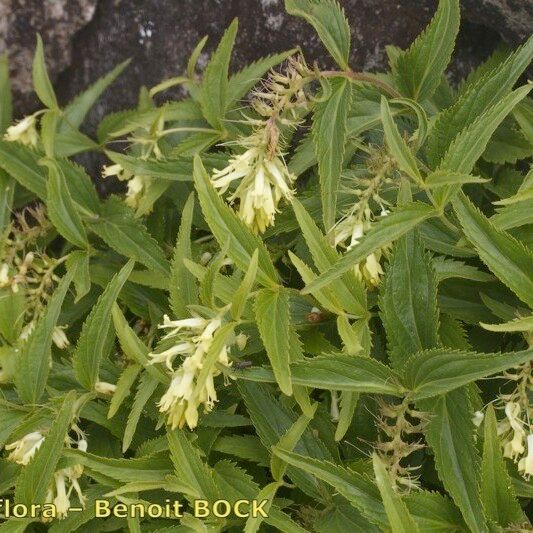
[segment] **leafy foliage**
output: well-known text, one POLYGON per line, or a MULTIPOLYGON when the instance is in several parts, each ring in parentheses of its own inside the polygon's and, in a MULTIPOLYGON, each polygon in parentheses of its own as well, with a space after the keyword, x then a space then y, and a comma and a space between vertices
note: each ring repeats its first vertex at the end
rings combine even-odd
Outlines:
POLYGON ((532 38, 513 53, 500 49, 455 89, 444 78, 459 26, 459 1, 442 0, 429 26, 406 51, 390 49, 391 71, 377 75, 350 70, 350 25, 336 0, 286 0, 286 10, 311 24, 339 69, 310 68, 298 49, 270 55, 231 75, 230 64, 239 24, 234 19, 200 74, 197 67, 206 39, 193 49, 186 73, 141 90, 137 107, 103 117, 95 140, 79 130, 95 102, 129 64, 120 64, 65 106, 58 100, 47 72, 42 40, 38 37, 32 70, 34 90, 43 108, 13 124, 7 56, 0 57, 0 492, 4 502, 42 505, 41 515, 19 518, 2 509, 0 531, 112 531, 457 532, 528 531, 531 527, 533 350, 532 123, 530 85, 515 86, 533 57, 532 38), (89 174, 71 158, 83 151, 107 160, 102 176, 124 182, 126 192, 100 199, 89 174), (182 506, 176 516, 126 515, 119 509, 161 507, 175 500, 182 506), (116 507, 114 516, 95 517, 95 501, 104 498, 116 507), (163 92, 181 84, 185 98, 160 104, 163 92), (242 500, 256 500, 265 513, 249 514, 242 500), (195 505, 205 499, 212 512, 203 516, 195 505))

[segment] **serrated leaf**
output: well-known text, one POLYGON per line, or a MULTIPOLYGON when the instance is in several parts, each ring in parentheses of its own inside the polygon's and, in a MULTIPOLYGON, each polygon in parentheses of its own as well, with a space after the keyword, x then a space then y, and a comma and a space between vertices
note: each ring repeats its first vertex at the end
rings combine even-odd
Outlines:
POLYGON ((533 308, 533 253, 519 241, 503 230, 497 230, 491 223, 472 203, 464 194, 460 193, 454 201, 453 206, 465 234, 477 251, 481 259, 496 276, 506 285, 523 301, 533 308))
MULTIPOLYGON (((307 245, 313 258, 314 263, 321 274, 333 267, 340 260, 340 254, 327 242, 327 238, 322 234, 318 227, 304 207, 298 200, 294 199, 292 206, 307 245)), ((333 281, 324 291, 325 296, 329 293, 343 307, 346 312, 363 317, 367 315, 366 300, 366 294, 362 283, 358 280, 353 272, 349 271, 341 275, 339 280, 333 281)), ((334 308, 339 307, 333 301, 334 308)))
POLYGON ((459 29, 460 9, 458 0, 441 0, 436 13, 428 26, 417 38, 408 50, 400 53, 392 63, 393 73, 398 87, 403 95, 421 101, 431 96, 439 84, 449 61, 455 44, 455 39, 459 29))
POLYGON ((207 121, 215 128, 221 128, 225 113, 228 95, 228 76, 229 64, 238 26, 238 20, 234 19, 224 34, 218 46, 205 69, 200 94, 200 100, 203 113, 207 121))
POLYGON ((126 398, 129 396, 131 388, 137 378, 142 367, 137 364, 133 364, 126 367, 121 374, 116 384, 116 389, 113 394, 109 407, 108 418, 112 418, 116 413, 126 398))
POLYGON ((90 229, 107 243, 111 247, 121 254, 142 264, 152 271, 166 278, 168 277, 170 270, 169 264, 162 250, 140 221, 135 218, 133 212, 120 200, 116 197, 111 197, 102 206, 101 216, 90 224, 90 229))
POLYGON ((277 285, 278 276, 267 249, 261 239, 251 233, 249 229, 232 211, 223 201, 214 189, 199 157, 196 155, 194 163, 194 181, 204 216, 219 245, 223 246, 231 235, 230 245, 228 251, 229 256, 241 270, 246 271, 255 250, 259 250, 258 270, 257 279, 262 285, 271 287, 277 285))
POLYGON ((474 440, 474 427, 471 419, 472 414, 467 392, 462 388, 441 396, 437 399, 421 402, 419 408, 431 412, 431 418, 424 432, 426 439, 434 454, 437 471, 444 486, 462 512, 464 519, 471 531, 478 533, 485 533, 489 531, 479 492, 479 481, 478 477, 479 459, 474 440))
POLYGON ((32 76, 33 84, 36 94, 44 105, 50 109, 57 109, 58 106, 56 97, 50 80, 47 72, 44 54, 43 42, 40 35, 38 33, 35 53, 32 66, 32 76))
POLYGON ((48 216, 61 235, 65 237, 68 241, 81 248, 88 248, 89 244, 87 238, 87 234, 81 219, 76 209, 68 188, 65 177, 60 169, 51 159, 45 162, 49 170, 49 174, 47 184, 47 200, 48 216))
POLYGON ((419 527, 422 532, 435 533, 466 532, 466 526, 459 511, 450 499, 436 492, 431 492, 420 490, 416 490, 404 495, 403 499, 419 527))
POLYGON ((292 15, 304 18, 307 22, 313 26, 323 44, 331 55, 342 69, 347 69, 348 65, 350 50, 350 28, 343 11, 339 4, 334 0, 285 0, 285 7, 287 12, 292 15))
MULTIPOLYGON (((279 440, 276 446, 287 451, 292 451, 300 439, 307 428, 319 404, 315 403, 312 408, 311 416, 307 416, 306 414, 302 414, 283 436, 279 440)), ((277 481, 281 481, 285 473, 287 465, 278 457, 275 455, 271 456, 270 466, 273 478, 277 481)))
POLYGON ((63 302, 74 275, 74 270, 66 273, 56 288, 46 307, 26 341, 25 341, 17 358, 15 380, 17 392, 22 401, 31 404, 37 403, 45 389, 50 369, 52 336, 58 320, 63 302))
POLYGON ((65 397, 48 433, 44 441, 29 464, 23 468, 16 485, 15 502, 28 505, 45 502, 45 497, 63 450, 65 437, 70 427, 74 413, 73 408, 76 397, 75 391, 71 391, 65 397))
POLYGON ((452 172, 441 170, 430 173, 425 179, 425 185, 431 188, 440 187, 448 185, 461 185, 471 183, 483 183, 489 181, 489 180, 468 174, 464 174, 456 172, 452 172))
POLYGON ((437 306, 437 285, 431 261, 425 251, 418 234, 413 232, 401 238, 396 243, 380 289, 380 305, 382 320, 386 331, 390 357, 392 365, 396 370, 401 370, 410 355, 424 349, 437 347, 438 341, 438 332, 439 312, 437 306))
POLYGON ((398 164, 398 168, 416 181, 421 182, 422 178, 415 158, 410 148, 405 140, 401 135, 393 119, 389 105, 385 97, 381 97, 381 118, 383 125, 386 143, 392 155, 398 164))
POLYGON ((533 36, 526 43, 518 49, 505 61, 492 68, 468 88, 453 105, 439 114, 436 119, 427 143, 427 152, 429 161, 433 168, 437 166, 459 132, 490 108, 503 99, 511 90, 521 74, 530 64, 533 57, 533 36))
POLYGON ((502 324, 493 324, 479 323, 483 328, 489 331, 498 332, 526 332, 533 331, 533 315, 529 316, 517 318, 502 324))
POLYGON ((327 232, 332 228, 335 222, 337 196, 338 192, 345 150, 346 134, 346 122, 351 96, 352 87, 348 80, 339 78, 328 82, 330 94, 327 100, 316 103, 312 130, 318 166, 323 212, 324 226, 327 232))
POLYGON ((128 59, 115 67, 115 68, 99 79, 87 89, 75 97, 63 110, 63 117, 64 123, 60 126, 61 131, 68 131, 69 128, 79 128, 88 112, 108 86, 114 82, 115 80, 129 64, 131 60, 128 59))
POLYGON ((335 490, 344 497, 369 520, 383 528, 388 527, 388 522, 378 489, 367 477, 336 464, 304 456, 300 454, 273 447, 273 453, 288 463, 318 478, 332 486, 335 490))
MULTIPOLYGON (((125 453, 130 446, 143 410, 146 404, 152 396, 159 384, 156 378, 148 373, 144 373, 139 382, 133 403, 128 415, 128 419, 126 425, 122 442, 122 452, 125 453)), ((110 407, 110 414, 111 412, 111 405, 110 407)))
MULTIPOLYGON (((262 507, 267 515, 270 510, 273 499, 278 489, 282 484, 279 482, 271 482, 260 490, 254 500, 260 503, 267 499, 267 503, 262 507)), ((260 513, 255 514, 257 515, 250 514, 246 522, 244 529, 244 533, 256 533, 259 529, 264 519, 263 515, 260 513)))
POLYGON ((3 232, 10 220, 12 211, 16 184, 15 180, 10 177, 0 168, 0 233, 3 232))
POLYGON ((70 253, 66 261, 66 266, 67 270, 73 270, 74 272, 73 282, 76 293, 76 297, 74 301, 76 303, 90 291, 91 285, 89 266, 90 255, 87 251, 77 250, 70 253))
POLYGON ((184 267, 183 259, 192 259, 191 244, 191 232, 194 207, 194 195, 191 193, 182 211, 181 222, 171 264, 171 269, 169 285, 169 302, 175 315, 179 317, 185 315, 189 304, 198 304, 198 297, 196 285, 194 278, 190 272, 184 267))
POLYGON ((255 317, 260 334, 279 386, 282 392, 288 395, 292 394, 291 372, 289 364, 289 323, 290 319, 289 308, 289 301, 287 293, 280 287, 279 289, 263 289, 258 292, 255 301, 255 317))
POLYGON ((440 348, 419 353, 410 358, 405 364, 404 377, 405 386, 412 391, 411 395, 415 399, 427 398, 445 393, 479 379, 495 374, 524 363, 533 358, 533 349, 507 353, 478 353, 459 350, 452 350, 440 348))
POLYGON ((497 423, 493 406, 489 405, 485 413, 484 424, 483 453, 481 467, 481 498, 488 517, 493 520, 501 526, 508 526, 514 523, 525 523, 525 517, 514 493, 513 487, 505 465, 501 450, 501 443, 497 431, 497 423))
POLYGON ((385 466, 377 454, 375 452, 372 458, 376 483, 379 489, 392 533, 416 533, 420 531, 418 527, 405 504, 399 495, 395 491, 392 485, 391 480, 385 466))
POLYGON ((234 320, 239 320, 244 310, 247 300, 256 278, 258 261, 258 249, 253 254, 250 263, 241 283, 234 296, 231 303, 231 315, 234 320))
POLYGON ((109 345, 110 323, 112 307, 129 275, 133 269, 134 261, 129 261, 113 278, 100 297, 85 321, 72 359, 74 371, 80 384, 89 390, 93 390, 95 384, 98 380, 101 361, 106 354, 106 349, 109 345))
POLYGON ((187 439, 186 434, 183 430, 167 431, 167 435, 172 461, 177 477, 192 487, 201 497, 213 502, 219 498, 219 493, 214 481, 212 472, 200 457, 198 449, 187 439))
POLYGON ((375 251, 393 242, 425 220, 436 215, 435 211, 431 206, 418 202, 414 202, 396 209, 393 213, 376 222, 368 232, 361 238, 360 243, 349 251, 336 263, 313 282, 303 289, 301 293, 306 294, 326 286, 375 251))
POLYGON ((230 109, 254 87, 267 71, 271 69, 283 61, 296 52, 296 48, 287 51, 267 56, 256 61, 248 65, 230 77, 228 82, 226 104, 226 109, 230 109))

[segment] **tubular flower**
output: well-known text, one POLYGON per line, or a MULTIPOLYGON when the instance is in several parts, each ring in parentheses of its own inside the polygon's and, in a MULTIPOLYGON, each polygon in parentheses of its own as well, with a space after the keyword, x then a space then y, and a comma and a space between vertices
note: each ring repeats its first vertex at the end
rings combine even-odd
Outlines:
MULTIPOLYGON (((206 356, 212 345, 214 336, 223 323, 221 315, 208 319, 198 316, 180 320, 172 321, 166 315, 160 328, 169 328, 169 332, 163 339, 175 339, 175 344, 170 348, 160 353, 150 353, 151 363, 165 363, 168 369, 172 371, 172 376, 170 386, 158 404, 161 412, 166 414, 168 423, 172 428, 181 427, 187 424, 190 429, 194 429, 198 421, 198 407, 203 404, 205 410, 210 411, 217 400, 217 396, 214 384, 214 378, 221 373, 214 364, 200 382, 200 372, 204 365, 206 356), (179 355, 185 357, 181 365, 175 371, 173 365, 174 359, 179 355)), ((229 349, 228 345, 223 345, 216 358, 216 362, 227 367, 231 366, 229 359, 229 349)))
POLYGON ((63 327, 56 326, 53 330, 52 337, 53 343, 60 349, 64 349, 68 347, 70 343, 64 331, 63 327))
POLYGON ((9 460, 25 466, 32 460, 35 454, 45 440, 45 438, 40 431, 35 431, 24 436, 23 438, 5 446, 6 451, 11 451, 8 457, 9 460))
POLYGON ((137 208, 141 199, 151 183, 151 179, 149 176, 135 175, 131 172, 125 169, 119 164, 115 164, 111 165, 105 165, 102 170, 102 177, 104 178, 112 176, 116 176, 121 181, 127 181, 126 204, 133 208, 137 208))
MULTIPOLYGON (((334 241, 335 246, 340 246, 349 239, 348 244, 345 244, 347 250, 350 250, 359 244, 360 239, 371 226, 370 218, 371 214, 369 209, 365 209, 363 218, 353 213, 343 219, 335 226, 334 231, 335 238, 334 241)), ((355 266, 355 273, 358 279, 365 280, 370 286, 376 286, 380 284, 381 277, 384 273, 380 263, 381 258, 384 250, 379 250, 370 254, 360 263, 355 266)), ((380 216, 386 216, 389 212, 383 209, 380 216)))
POLYGON ((533 434, 529 434, 527 437, 527 456, 519 460, 518 467, 518 471, 522 473, 523 477, 527 480, 533 475, 533 434))
POLYGON ((27 146, 36 147, 38 142, 38 134, 36 128, 36 114, 25 117, 17 123, 7 128, 4 138, 6 141, 13 142, 19 142, 27 146))
POLYGON ((290 173, 280 153, 269 155, 269 147, 268 135, 263 130, 258 130, 255 134, 240 140, 240 144, 246 148, 245 152, 230 159, 227 167, 222 170, 214 170, 212 177, 213 186, 218 189, 220 194, 224 194, 233 181, 240 180, 239 184, 234 192, 227 198, 232 203, 238 202, 238 216, 255 232, 264 232, 268 226, 273 225, 280 201, 284 199, 290 203, 293 196, 292 185, 296 178, 294 174, 290 173))
POLYGON ((95 383, 95 391, 101 394, 108 395, 112 395, 116 390, 116 386, 117 385, 106 382, 99 381, 95 383))

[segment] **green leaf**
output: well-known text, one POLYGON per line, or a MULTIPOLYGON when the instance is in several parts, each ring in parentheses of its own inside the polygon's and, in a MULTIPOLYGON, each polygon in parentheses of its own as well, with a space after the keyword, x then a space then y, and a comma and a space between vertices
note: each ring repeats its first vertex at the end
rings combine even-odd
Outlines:
POLYGON ((287 463, 313 475, 332 486, 334 490, 345 498, 369 520, 383 528, 388 527, 387 516, 384 509, 378 489, 367 477, 338 465, 328 462, 319 460, 275 447, 273 447, 273 453, 287 463))
POLYGON ((157 243, 148 232, 143 224, 135 218, 133 212, 118 197, 110 197, 103 205, 100 217, 90 224, 90 229, 106 242, 109 246, 121 254, 142 264, 158 275, 168 278, 170 271, 170 266, 163 252, 157 243))
POLYGON ((239 320, 245 308, 246 303, 256 278, 258 261, 258 249, 253 254, 250 263, 242 281, 234 295, 231 304, 231 315, 234 320, 239 320))
MULTIPOLYGON (((268 514, 272 505, 272 502, 278 489, 282 484, 279 482, 272 482, 261 489, 258 493, 255 499, 257 502, 268 501, 263 507, 266 514, 268 514)), ((245 525, 244 533, 256 533, 259 529, 264 519, 263 515, 259 513, 256 515, 251 514, 248 518, 245 525)))
POLYGON ((63 110, 63 121, 59 130, 64 132, 73 127, 78 128, 82 123, 85 117, 94 104, 109 85, 113 83, 129 64, 131 60, 128 59, 118 65, 112 70, 98 80, 86 90, 75 97, 63 110))
POLYGON ((370 230, 361 239, 360 243, 349 251, 337 262, 323 274, 303 289, 301 293, 306 294, 326 286, 375 251, 393 242, 425 220, 436 215, 435 211, 431 206, 418 202, 413 202, 397 209, 392 213, 376 222, 370 230))
POLYGON ((483 328, 489 331, 498 332, 526 332, 533 331, 533 315, 517 318, 502 324, 493 324, 479 323, 483 328))
POLYGON ((125 399, 129 396, 131 388, 136 379, 137 378, 142 367, 136 364, 134 364, 126 367, 121 374, 116 384, 117 387, 111 399, 108 414, 108 418, 111 418, 115 415, 125 399))
POLYGON ((195 185, 204 216, 212 232, 220 246, 224 246, 230 236, 230 243, 228 251, 228 255, 242 271, 246 271, 253 254, 257 248, 259 254, 257 279, 260 284, 271 287, 277 285, 278 275, 265 245, 261 239, 250 232, 249 228, 238 218, 219 196, 213 187, 199 157, 196 155, 194 163, 194 177, 195 185))
POLYGON ((12 123, 12 99, 11 86, 9 76, 9 71, 8 58, 7 54, 2 54, 0 57, 0 135, 4 134, 7 128, 12 123))
MULTIPOLYGON (((307 245, 311 253, 314 262, 320 273, 324 273, 336 264, 339 260, 340 256, 327 240, 304 207, 298 200, 294 199, 292 206, 307 245)), ((329 300, 334 299, 339 303, 332 302, 335 308, 340 304, 346 311, 357 316, 363 317, 367 316, 367 308, 366 295, 363 284, 357 279, 353 271, 348 271, 341 276, 339 280, 333 281, 323 295, 331 293, 329 300)))
POLYGON ((73 282, 76 293, 76 297, 74 301, 76 303, 80 300, 90 291, 91 285, 89 266, 90 257, 88 252, 86 251, 77 250, 70 253, 66 261, 67 271, 73 270, 74 272, 73 282))
POLYGON ((412 398, 417 399, 427 398, 453 390, 474 381, 503 371, 526 362, 533 357, 533 349, 507 353, 486 353, 482 354, 460 350, 451 350, 442 348, 422 352, 415 355, 406 362, 404 373, 404 385, 412 391, 412 398))
POLYGON ((405 140, 401 135, 393 119, 388 102, 384 96, 381 97, 381 118, 383 125, 386 143, 392 155, 398 164, 399 168, 405 173, 416 181, 421 182, 422 178, 415 158, 410 148, 405 140))
POLYGON ((331 55, 342 69, 349 69, 348 65, 350 50, 350 27, 339 4, 334 0, 285 0, 285 7, 287 12, 291 15, 302 17, 313 26, 323 44, 331 55))
POLYGON ((81 248, 88 248, 89 245, 86 232, 81 219, 76 209, 68 188, 64 175, 58 166, 51 159, 44 162, 49 170, 49 176, 47 184, 47 206, 50 219, 61 235, 63 235, 68 241, 81 248))
POLYGON ((469 528, 473 533, 489 532, 479 492, 479 482, 478 478, 479 460, 474 440, 474 427, 471 419, 472 415, 467 392, 463 388, 441 396, 436 399, 420 403, 420 409, 431 412, 431 418, 424 432, 426 439, 434 454, 437 472, 446 489, 460 509, 469 528))
POLYGON ((441 533, 458 532, 462 532, 466 531, 466 526, 459 511, 450 499, 436 492, 431 492, 420 490, 416 490, 402 496, 403 500, 414 518, 418 526, 422 532, 441 533))
POLYGON ((75 392, 71 391, 65 397, 48 433, 44 441, 29 464, 23 468, 17 482, 14 501, 28 505, 44 503, 45 498, 64 447, 64 441, 71 424, 76 396, 75 392))
MULTIPOLYGON (((192 181, 193 164, 191 158, 185 157, 171 158, 163 160, 145 160, 134 156, 106 150, 105 153, 113 163, 119 164, 125 169, 135 175, 141 175, 148 176, 170 181, 192 181)), ((226 164, 227 158, 211 154, 207 154, 203 156, 206 165, 216 167, 222 167, 226 164)))
POLYGON ((95 384, 98 380, 101 361, 106 354, 106 350, 109 346, 109 340, 111 321, 111 313, 112 307, 129 275, 133 271, 134 262, 130 260, 113 278, 100 297, 88 316, 83 325, 73 358, 73 368, 79 383, 89 390, 93 390, 95 384))
POLYGON ((59 110, 47 110, 42 115, 40 124, 41 128, 40 133, 42 143, 44 148, 45 154, 48 158, 54 158, 57 123, 59 119, 59 110))
POLYGON ((519 241, 505 231, 496 229, 491 223, 472 203, 464 194, 460 193, 454 201, 453 206, 465 234, 478 253, 480 258, 497 277, 506 285, 523 301, 533 308, 533 253, 519 241))
POLYGON ((287 51, 267 56, 256 61, 248 65, 230 77, 227 88, 226 109, 230 110, 239 100, 245 97, 248 93, 268 71, 295 53, 297 49, 292 49, 287 51))
POLYGON ((225 113, 228 95, 228 76, 229 64, 238 26, 238 22, 235 18, 224 34, 216 50, 213 54, 204 72, 200 95, 200 100, 203 113, 207 121, 215 128, 221 128, 225 113))
MULTIPOLYGON (((122 442, 122 452, 125 453, 130 446, 143 410, 157 388, 159 384, 158 380, 149 373, 144 373, 139 382, 133 403, 130 411, 129 412, 122 442)), ((115 391, 113 398, 113 400, 116 394, 115 391)))
POLYGON ((410 355, 424 349, 437 347, 438 341, 438 332, 439 312, 437 306, 437 285, 431 261, 424 249, 418 234, 412 232, 396 242, 380 290, 380 303, 381 315, 387 336, 390 357, 392 365, 396 370, 401 370, 410 355))
POLYGON ((373 453, 373 463, 374 473, 377 485, 381 495, 392 533, 416 533, 420 531, 418 527, 405 504, 393 488, 389 475, 383 463, 377 454, 373 453))
POLYGON ((488 517, 502 526, 508 526, 514 523, 525 523, 525 517, 514 493, 513 487, 502 456, 500 439, 497 432, 497 422, 493 406, 489 405, 486 411, 484 421, 484 441, 481 468, 481 498, 488 517))
POLYGON ((50 369, 52 337, 53 331, 57 324, 63 302, 74 275, 74 270, 66 273, 56 288, 46 307, 26 341, 25 341, 17 358, 15 378, 15 383, 19 397, 24 402, 31 404, 37 403, 45 389, 50 369))
POLYGON ((160 383, 168 384, 169 378, 165 372, 157 366, 150 364, 150 360, 148 356, 149 350, 147 346, 142 342, 127 322, 122 312, 116 303, 112 306, 112 317, 115 330, 121 349, 129 360, 144 367, 146 372, 157 379, 160 383))
POLYGON ((427 187, 434 188, 449 185, 460 185, 472 183, 484 183, 490 181, 470 174, 464 174, 456 172, 451 172, 443 170, 433 172, 426 177, 425 184, 427 187))
POLYGON ((408 50, 401 52, 392 63, 393 74, 400 92, 405 96, 421 101, 430 97, 440 83, 453 51, 457 34, 459 29, 460 9, 458 0, 441 0, 436 13, 428 26, 417 38, 408 50))
POLYGON ((511 90, 517 81, 520 75, 530 64, 533 57, 533 37, 530 37, 526 43, 509 56, 507 60, 491 69, 469 87, 452 106, 438 114, 427 142, 427 155, 432 168, 437 166, 457 135, 461 131, 490 108, 502 100, 511 90))
POLYGON ((483 153, 490 139, 498 126, 519 102, 525 98, 531 89, 531 85, 525 85, 512 92, 487 110, 458 134, 450 145, 439 165, 440 170, 469 174, 476 162, 483 153))
POLYGON ((194 209, 194 194, 191 193, 182 211, 181 222, 171 265, 171 269, 169 285, 169 302, 176 317, 186 316, 187 306, 198 303, 198 297, 196 285, 194 277, 186 268, 183 262, 184 259, 192 259, 191 246, 191 232, 194 209))
MULTIPOLYGON (((304 432, 307 428, 319 404, 315 403, 312 408, 312 416, 307 416, 306 414, 302 414, 283 436, 281 437, 276 446, 287 451, 292 451, 301 438, 304 432)), ((272 476, 276 481, 281 481, 285 473, 287 465, 278 457, 272 454, 270 463, 272 476)))
POLYGON ((206 464, 201 460, 198 449, 187 439, 185 431, 181 430, 167 431, 167 436, 172 460, 176 475, 180 480, 185 482, 196 490, 201 497, 212 502, 219 498, 219 493, 214 481, 212 472, 206 464))
POLYGON ((50 109, 58 109, 58 104, 52 85, 47 72, 45 61, 43 43, 40 35, 37 33, 37 38, 36 49, 33 61, 32 70, 32 76, 34 88, 37 95, 43 104, 50 109))
POLYGON ((293 384, 304 385, 319 389, 386 394, 397 396, 402 395, 402 388, 397 384, 398 380, 392 370, 376 360, 363 356, 349 356, 341 354, 332 354, 306 359, 293 363, 291 367, 292 380, 293 384))
POLYGON ((289 355, 289 323, 290 319, 289 310, 289 299, 287 293, 281 287, 277 289, 263 289, 258 292, 255 301, 255 315, 258 328, 278 384, 282 392, 288 395, 292 395, 291 373, 289 355))
POLYGON ((328 232, 335 223, 337 197, 345 150, 346 134, 346 122, 351 96, 352 87, 348 80, 339 78, 328 82, 330 94, 326 101, 320 101, 316 104, 312 129, 319 174, 323 212, 324 226, 328 232))

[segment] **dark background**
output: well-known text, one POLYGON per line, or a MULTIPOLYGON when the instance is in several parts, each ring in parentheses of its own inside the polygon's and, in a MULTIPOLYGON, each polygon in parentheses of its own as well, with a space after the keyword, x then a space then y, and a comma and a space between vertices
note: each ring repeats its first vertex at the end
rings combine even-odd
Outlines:
MULTIPOLYGON (((134 61, 103 97, 89 118, 89 130, 107 112, 134 106, 140 85, 151 86, 165 78, 183 73, 191 50, 202 36, 209 35, 208 45, 200 58, 200 65, 204 65, 209 54, 232 19, 239 16, 240 25, 232 67, 236 69, 262 56, 300 44, 305 51, 307 59, 327 63, 327 57, 311 27, 305 21, 286 15, 282 0, 0 0, 0 52, 7 50, 10 57, 18 116, 39 106, 31 92, 30 66, 37 32, 43 35, 50 72, 61 101, 66 102, 82 89, 129 56, 134 61)), ((341 0, 352 29, 352 45, 351 68, 373 71, 386 65, 385 44, 392 44, 406 47, 430 19, 436 7, 435 0, 341 0)), ((463 76, 488 55, 501 40, 515 46, 526 38, 533 28, 533 0, 462 0, 462 25, 451 70, 452 79, 463 76)))

